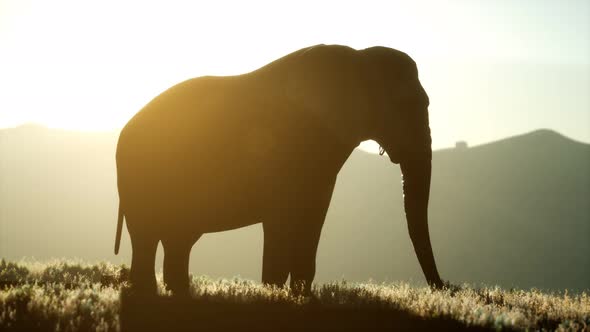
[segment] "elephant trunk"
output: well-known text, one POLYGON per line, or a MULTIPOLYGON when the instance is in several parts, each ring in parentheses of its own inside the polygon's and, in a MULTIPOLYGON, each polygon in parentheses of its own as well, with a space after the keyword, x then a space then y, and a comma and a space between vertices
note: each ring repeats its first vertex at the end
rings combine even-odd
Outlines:
POLYGON ((428 225, 428 207, 431 176, 431 158, 420 159, 414 160, 410 160, 400 163, 403 179, 404 204, 410 238, 413 244, 420 265, 428 283, 432 287, 440 288, 444 285, 437 270, 430 239, 428 225))

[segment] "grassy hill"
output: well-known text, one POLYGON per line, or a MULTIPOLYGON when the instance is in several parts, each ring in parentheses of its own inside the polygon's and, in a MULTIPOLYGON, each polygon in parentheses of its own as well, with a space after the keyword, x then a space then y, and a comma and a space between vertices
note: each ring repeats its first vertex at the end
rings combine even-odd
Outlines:
POLYGON ((34 261, 8 262, 1 260, 0 265, 0 331, 113 331, 188 330, 225 331, 301 331, 306 330, 329 331, 358 330, 387 331, 394 330, 424 330, 475 331, 498 330, 581 330, 590 326, 590 297, 585 293, 575 295, 516 290, 506 290, 496 287, 475 289, 466 285, 443 291, 433 291, 426 287, 413 287, 404 282, 384 284, 337 282, 315 285, 312 297, 293 297, 287 289, 268 288, 251 281, 237 278, 216 280, 205 277, 192 277, 190 298, 175 298, 165 291, 159 275, 159 295, 154 297, 141 297, 131 294, 126 285, 128 267, 107 263, 91 264, 73 261, 38 262, 34 261))

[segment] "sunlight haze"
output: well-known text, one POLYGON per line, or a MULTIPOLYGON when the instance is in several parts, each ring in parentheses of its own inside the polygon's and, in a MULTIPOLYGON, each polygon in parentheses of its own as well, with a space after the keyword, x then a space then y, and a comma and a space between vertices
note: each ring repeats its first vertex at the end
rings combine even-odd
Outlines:
MULTIPOLYGON (((322 1, 214 1, 162 1, 158 2, 112 1, 91 2, 73 1, 0 1, 0 128, 32 122, 50 127, 80 130, 117 130, 158 93, 183 80, 201 75, 231 75, 249 72, 295 50, 319 43, 348 45, 358 49, 376 45, 388 46, 406 52, 417 61, 421 80, 431 99, 430 115, 434 148, 452 146, 458 139, 477 144, 540 128, 551 128, 577 140, 590 142, 590 3, 586 1, 448 1, 322 1)), ((375 152, 375 144, 363 143, 365 148, 375 152)))

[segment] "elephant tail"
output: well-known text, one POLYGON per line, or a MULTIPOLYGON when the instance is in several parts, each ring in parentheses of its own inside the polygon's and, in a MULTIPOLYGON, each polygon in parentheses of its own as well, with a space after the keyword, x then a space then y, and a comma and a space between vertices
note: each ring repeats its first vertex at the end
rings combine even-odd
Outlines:
POLYGON ((118 215, 117 228, 116 233, 115 246, 114 251, 115 255, 118 254, 120 245, 121 235, 124 217, 124 214, 122 209, 121 202, 119 202, 118 215))

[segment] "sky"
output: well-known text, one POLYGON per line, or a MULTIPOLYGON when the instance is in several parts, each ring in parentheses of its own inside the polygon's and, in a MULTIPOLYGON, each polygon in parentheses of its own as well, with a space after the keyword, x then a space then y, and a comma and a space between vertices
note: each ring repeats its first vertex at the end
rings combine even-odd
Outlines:
MULTIPOLYGON (((0 0, 0 129, 32 122, 55 128, 82 130, 117 130, 158 93, 183 80, 204 75, 230 75, 248 72, 295 50, 315 44, 343 44, 359 49, 376 45, 388 46, 408 53, 417 62, 421 81, 430 96, 430 116, 434 149, 452 146, 461 139, 475 145, 542 128, 550 128, 576 140, 590 143, 590 1, 577 0, 559 1, 530 0, 450 1, 425 0, 405 1, 256 1, 66 1, 0 0)), ((364 143, 363 148, 376 151, 376 144, 364 143)))

